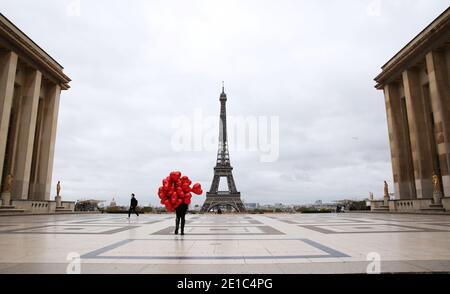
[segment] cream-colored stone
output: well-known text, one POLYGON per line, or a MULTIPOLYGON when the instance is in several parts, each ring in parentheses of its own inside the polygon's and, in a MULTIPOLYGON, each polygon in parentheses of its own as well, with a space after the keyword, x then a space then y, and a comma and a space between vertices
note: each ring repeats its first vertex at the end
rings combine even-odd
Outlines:
MULTIPOLYGON (((450 24, 450 9, 448 9, 436 19, 382 67, 382 71, 375 79, 377 83, 376 88, 384 91, 391 149, 391 156, 396 200, 416 200, 411 207, 410 202, 401 202, 389 205, 392 210, 421 210, 425 209, 436 210, 442 209, 434 205, 430 208, 423 205, 432 205, 433 191, 431 176, 435 174, 442 179, 443 196, 450 197, 450 180, 449 176, 450 164, 449 144, 450 136, 450 52, 448 45, 448 28, 450 24), (407 126, 402 125, 402 118, 407 118, 407 126), (405 144, 400 141, 406 137, 405 144)), ((383 209, 378 202, 375 209, 383 209)))
POLYGON ((12 102, 14 91, 14 83, 17 65, 18 57, 16 53, 12 52, 0 52, 0 185, 2 185, 3 173, 3 167, 6 147, 12 102))
MULTIPOLYGON (((5 172, 14 176, 11 194, 12 202, 17 202, 18 206, 26 207, 27 212, 38 210, 47 209, 54 212, 53 204, 35 202, 34 200, 50 200, 50 191, 60 94, 61 90, 68 90, 70 78, 65 75, 62 66, 58 63, 6 18, 0 14, 0 185, 4 184, 5 172)), ((59 202, 60 208, 68 209, 72 208, 72 203, 66 202, 59 202)))
MULTIPOLYGON (((432 51, 427 54, 426 57, 427 70, 429 77, 430 96, 433 103, 435 115, 436 125, 442 125, 442 128, 438 128, 436 131, 436 135, 439 139, 440 135, 443 139, 443 140, 438 151, 440 155, 442 154, 440 162, 441 175, 444 177, 449 175, 450 165, 450 114, 447 110, 450 103, 450 89, 449 74, 447 70, 444 52, 432 51)), ((444 195, 450 196, 450 187, 446 186, 444 189, 444 195)))
POLYGON ((41 137, 41 141, 39 150, 36 182, 31 184, 35 200, 50 200, 50 195, 53 163, 53 159, 56 136, 59 103, 61 88, 57 85, 51 85, 48 89, 44 98, 44 107, 41 137))
POLYGON ((406 103, 408 114, 408 121, 410 132, 410 138, 412 150, 414 173, 416 184, 416 188, 417 198, 431 198, 433 191, 431 182, 431 178, 433 170, 432 160, 432 150, 429 142, 431 139, 428 130, 428 123, 426 114, 423 108, 424 102, 424 98, 422 95, 419 77, 419 72, 416 70, 405 70, 402 75, 405 91, 406 103))
POLYGON ((31 164, 34 144, 34 140, 36 125, 37 114, 42 74, 36 70, 32 70, 28 72, 23 89, 23 95, 21 100, 19 134, 17 145, 17 156, 15 161, 14 178, 15 180, 12 193, 12 197, 15 199, 28 199, 28 193, 30 181, 31 164))
POLYGON ((408 124, 406 116, 403 109, 402 100, 399 94, 399 84, 390 84, 385 86, 384 90, 387 115, 391 150, 392 164, 394 179, 394 189, 397 199, 414 199, 416 196, 415 188, 413 183, 414 179, 412 158, 409 139, 407 135, 408 129, 408 124))

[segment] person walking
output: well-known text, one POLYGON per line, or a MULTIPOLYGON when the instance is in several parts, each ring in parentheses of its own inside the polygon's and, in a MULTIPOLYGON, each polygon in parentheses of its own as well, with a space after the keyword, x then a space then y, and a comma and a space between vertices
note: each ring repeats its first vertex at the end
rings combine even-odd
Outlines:
POLYGON ((139 215, 137 211, 137 208, 138 202, 136 198, 135 199, 135 195, 133 192, 131 195, 130 207, 128 213, 128 218, 130 218, 131 212, 134 212, 138 217, 139 215))
POLYGON ((188 210, 188 205, 183 202, 181 205, 176 208, 176 222, 175 235, 176 233, 177 235, 180 228, 180 222, 181 224, 181 235, 184 235, 185 220, 185 216, 188 210))

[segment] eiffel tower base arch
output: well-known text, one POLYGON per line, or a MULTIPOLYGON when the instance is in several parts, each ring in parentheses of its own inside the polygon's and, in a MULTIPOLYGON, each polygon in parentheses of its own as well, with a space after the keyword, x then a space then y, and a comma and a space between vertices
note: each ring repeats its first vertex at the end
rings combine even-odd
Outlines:
POLYGON ((246 211, 245 207, 242 202, 240 197, 240 193, 236 193, 236 195, 220 195, 211 193, 207 193, 207 196, 201 210, 201 213, 205 213, 209 212, 215 208, 218 207, 226 206, 230 206, 234 208, 236 212, 240 213, 244 213, 246 211))

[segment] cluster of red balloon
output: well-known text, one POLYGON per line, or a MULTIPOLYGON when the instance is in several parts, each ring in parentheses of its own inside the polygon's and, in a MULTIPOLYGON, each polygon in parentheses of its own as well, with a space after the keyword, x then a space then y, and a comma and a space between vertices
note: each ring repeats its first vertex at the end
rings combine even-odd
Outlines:
POLYGON ((199 195, 203 193, 200 183, 196 183, 191 187, 192 181, 186 176, 182 176, 181 172, 177 171, 174 171, 162 181, 163 186, 159 187, 158 195, 161 200, 161 204, 165 205, 166 209, 171 212, 175 211, 175 209, 179 206, 184 202, 184 203, 189 205, 191 203, 192 193, 199 195))

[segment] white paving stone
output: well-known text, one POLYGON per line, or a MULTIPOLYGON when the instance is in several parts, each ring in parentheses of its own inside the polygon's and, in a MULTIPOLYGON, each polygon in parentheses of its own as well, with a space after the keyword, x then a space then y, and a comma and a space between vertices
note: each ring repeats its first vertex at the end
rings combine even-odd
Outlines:
POLYGON ((376 252, 381 258, 381 272, 450 272, 450 215, 414 215, 368 214, 288 214, 248 215, 187 215, 186 236, 173 235, 174 215, 143 215, 129 219, 123 215, 55 215, 0 217, 0 273, 65 273, 69 263, 68 254, 75 253, 81 256, 81 273, 356 273, 365 273, 368 263, 367 255, 376 252))

